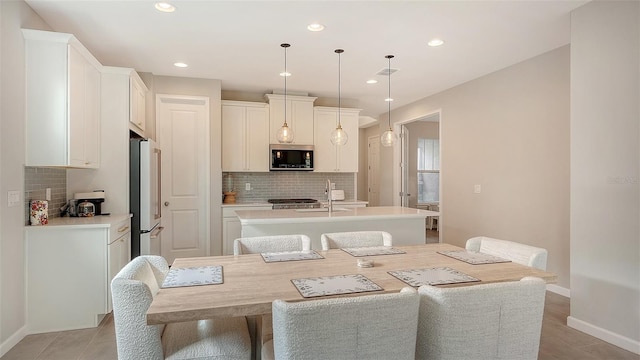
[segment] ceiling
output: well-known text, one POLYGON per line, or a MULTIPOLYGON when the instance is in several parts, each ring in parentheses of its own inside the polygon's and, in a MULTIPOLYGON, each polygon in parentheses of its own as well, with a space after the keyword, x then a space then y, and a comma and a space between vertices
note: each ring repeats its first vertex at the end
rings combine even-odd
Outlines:
POLYGON ((341 99, 364 110, 360 114, 376 118, 387 111, 388 76, 375 75, 389 65, 384 55, 395 54, 390 67, 400 70, 391 75, 392 109, 412 102, 567 44, 570 38, 570 12, 588 1, 263 1, 207 1, 173 0, 176 11, 165 14, 154 9, 155 1, 115 1, 87 0, 83 1, 25 0, 55 31, 72 33, 105 65, 129 67, 159 75, 215 79, 222 80, 222 90, 266 93, 283 90, 284 51, 279 44, 286 42, 292 45, 287 51, 287 70, 293 75, 287 78, 287 92, 303 92, 315 97, 338 98, 338 55, 333 51, 339 47, 345 50, 341 57, 341 99), (314 21, 326 25, 323 32, 309 32, 306 27, 314 21), (426 42, 437 37, 445 41, 441 47, 429 47, 426 42), (176 68, 174 62, 186 62, 190 67, 176 68), (365 84, 367 79, 378 79, 378 84, 365 84))

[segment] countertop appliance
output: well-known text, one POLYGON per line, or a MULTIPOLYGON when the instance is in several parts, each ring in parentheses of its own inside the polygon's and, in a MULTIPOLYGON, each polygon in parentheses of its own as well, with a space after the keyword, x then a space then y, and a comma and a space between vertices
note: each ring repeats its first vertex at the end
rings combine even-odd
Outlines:
POLYGON ((160 184, 161 176, 161 152, 154 141, 150 139, 130 139, 130 210, 132 214, 131 229, 131 259, 141 255, 161 255, 160 242, 160 232, 164 229, 161 225, 161 188, 160 184))
POLYGON ((270 156, 271 160, 270 171, 277 171, 286 170, 291 171, 310 171, 314 170, 314 145, 294 145, 272 144, 270 146, 270 156))
POLYGON ((80 211, 80 204, 87 202, 94 204, 94 209, 93 214, 89 216, 98 215, 109 215, 109 213, 103 213, 101 209, 101 205, 105 200, 105 192, 101 190, 96 190, 92 192, 78 193, 74 193, 75 206, 77 206, 75 214, 79 216, 87 216, 81 214, 87 214, 86 204, 84 211, 80 211))
POLYGON ((296 209, 319 208, 322 204, 315 199, 301 198, 297 198, 299 199, 293 198, 295 199, 269 199, 268 202, 272 204, 272 209, 296 209))

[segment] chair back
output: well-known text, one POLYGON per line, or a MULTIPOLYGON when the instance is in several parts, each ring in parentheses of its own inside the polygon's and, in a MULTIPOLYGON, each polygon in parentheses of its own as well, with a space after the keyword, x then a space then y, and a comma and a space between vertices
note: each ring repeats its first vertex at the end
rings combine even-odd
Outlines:
POLYGON ((274 235, 276 236, 250 237, 239 238, 234 240, 234 255, 251 254, 269 252, 298 251, 306 251, 311 249, 311 243, 310 238, 306 235, 274 235))
POLYGON ((466 249, 470 251, 475 251, 503 258, 520 264, 537 268, 541 270, 546 270, 547 256, 548 253, 546 249, 532 246, 511 241, 491 238, 482 236, 469 239, 466 243, 466 249))
POLYGON ((392 236, 390 233, 383 231, 357 231, 353 232, 326 233, 321 235, 321 242, 322 250, 327 250, 337 248, 366 247, 381 246, 392 246, 392 236))
POLYGON ((153 299, 159 290, 169 270, 166 260, 159 256, 138 256, 126 265, 114 278, 111 283, 112 298, 118 358, 120 360, 128 360, 147 359, 151 360, 164 359, 163 349, 161 341, 161 336, 164 329, 164 325, 147 325, 146 318, 146 313, 153 299))
POLYGON ((423 286, 418 289, 420 297, 420 311, 416 351, 416 359, 476 359, 537 360, 545 298, 545 282, 540 278, 526 277, 519 281, 448 288, 441 288, 430 286, 423 286))
POLYGON ((315 300, 291 303, 280 300, 273 301, 273 344, 275 359, 282 360, 316 359, 320 360, 333 359, 379 359, 414 360, 419 298, 415 289, 407 288, 398 293, 315 300))

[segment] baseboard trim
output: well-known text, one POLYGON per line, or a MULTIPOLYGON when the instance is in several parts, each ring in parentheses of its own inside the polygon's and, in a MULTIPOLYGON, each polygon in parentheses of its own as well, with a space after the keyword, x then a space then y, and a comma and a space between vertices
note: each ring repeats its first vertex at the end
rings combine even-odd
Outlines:
POLYGON ((547 290, 565 297, 570 298, 570 289, 565 288, 554 284, 549 284, 545 286, 547 290))
POLYGON ((16 345, 27 335, 26 326, 25 325, 13 334, 6 340, 0 344, 0 357, 4 356, 4 355, 16 345))
POLYGON ((640 355, 640 341, 634 340, 612 332, 575 318, 571 316, 567 316, 567 325, 570 327, 595 337, 619 347, 634 353, 640 355))

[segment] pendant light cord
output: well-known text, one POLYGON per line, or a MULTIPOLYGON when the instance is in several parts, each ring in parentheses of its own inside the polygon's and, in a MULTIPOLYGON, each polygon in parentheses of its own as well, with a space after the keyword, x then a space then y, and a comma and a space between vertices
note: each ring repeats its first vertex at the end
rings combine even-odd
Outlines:
POLYGON ((287 126, 287 107, 286 103, 287 89, 287 79, 288 75, 287 68, 287 48, 291 45, 287 44, 283 44, 280 46, 283 46, 285 50, 285 54, 284 58, 285 62, 284 79, 284 125, 287 126))
POLYGON ((389 130, 391 131, 392 129, 390 123, 391 112, 390 109, 391 102, 392 100, 390 95, 391 93, 391 83, 390 79, 391 75, 391 68, 390 66, 391 58, 395 57, 392 55, 387 55, 386 57, 388 60, 388 120, 389 130))
POLYGON ((339 96, 338 101, 339 99, 338 114, 338 128, 341 129, 341 54, 345 51, 342 49, 336 49, 335 51, 338 55, 339 72, 338 87, 338 92, 339 96))

